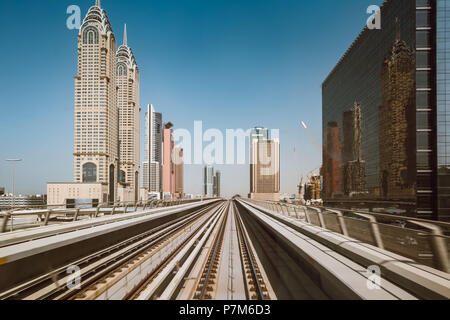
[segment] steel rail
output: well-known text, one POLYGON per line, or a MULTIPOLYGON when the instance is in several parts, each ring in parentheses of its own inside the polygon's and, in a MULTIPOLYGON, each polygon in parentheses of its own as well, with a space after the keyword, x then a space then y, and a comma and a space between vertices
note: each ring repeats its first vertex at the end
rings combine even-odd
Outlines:
MULTIPOLYGON (((246 252, 241 251, 242 257, 242 262, 244 263, 246 255, 250 264, 252 277, 255 285, 256 285, 256 292, 258 296, 259 294, 259 299, 265 300, 265 296, 262 287, 256 268, 256 263, 253 258, 253 254, 249 246, 247 236, 245 233, 244 228, 243 222, 239 211, 236 207, 236 223, 238 232, 238 236, 246 252)), ((250 293, 249 287, 248 289, 249 293, 250 293)), ((252 299, 251 295, 249 298, 252 299)))
POLYGON ((219 224, 219 222, 223 217, 225 210, 226 205, 224 204, 220 210, 219 209, 217 213, 214 218, 208 226, 209 227, 202 232, 199 232, 199 237, 194 238, 195 242, 185 248, 184 247, 184 252, 181 252, 179 257, 174 260, 178 262, 177 263, 176 274, 174 268, 172 273, 174 275, 173 277, 169 276, 170 282, 161 294, 158 299, 161 300, 169 300, 173 298, 177 289, 185 279, 186 273, 194 266, 198 256, 200 252, 204 247, 204 246, 219 224))
MULTIPOLYGON (((149 279, 132 294, 130 299, 135 300, 148 300, 153 299, 157 291, 161 289, 162 284, 166 282, 168 278, 175 275, 173 271, 176 267, 180 268, 179 263, 182 261, 189 260, 190 256, 186 259, 186 257, 192 250, 190 249, 195 248, 194 251, 198 250, 203 242, 205 234, 209 234, 212 228, 216 223, 219 218, 225 203, 221 203, 221 205, 211 210, 211 214, 207 221, 178 248, 156 271, 149 279), (176 265, 170 265, 171 261, 176 261, 176 265)), ((175 282, 171 281, 169 286, 173 286, 175 282)), ((169 288, 165 287, 166 291, 169 288)), ((179 275, 178 271, 176 274, 179 275)))
POLYGON ((226 212, 221 224, 219 232, 214 242, 214 245, 208 257, 209 263, 203 284, 201 286, 202 288, 198 300, 204 300, 206 291, 208 287, 209 282, 213 267, 220 253, 220 246, 223 241, 224 236, 224 232, 227 222, 227 218, 229 213, 230 203, 228 203, 225 212, 226 212))
MULTIPOLYGON (((198 234, 194 233, 189 237, 188 237, 184 243, 183 243, 155 270, 152 275, 145 280, 131 292, 127 296, 124 300, 133 300, 137 299, 140 295, 149 285, 167 266, 180 252, 188 242, 198 234)), ((218 205, 208 210, 212 213, 212 217, 216 211, 220 210, 222 204, 218 204, 218 205)), ((197 232, 207 224, 210 222, 206 219, 204 223, 201 224, 197 230, 197 232)))

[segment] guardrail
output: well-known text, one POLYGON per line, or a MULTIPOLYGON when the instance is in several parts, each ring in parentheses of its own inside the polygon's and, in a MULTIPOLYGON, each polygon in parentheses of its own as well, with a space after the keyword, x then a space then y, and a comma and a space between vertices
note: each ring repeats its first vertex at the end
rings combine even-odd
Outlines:
POLYGON ((302 206, 274 202, 244 199, 274 212, 305 221, 311 224, 364 242, 400 255, 445 272, 450 273, 450 223, 440 222, 401 216, 354 211, 355 210, 302 206))
POLYGON ((148 201, 126 202, 117 202, 111 205, 100 205, 95 208, 88 208, 84 209, 80 208, 69 209, 61 207, 66 205, 57 206, 53 206, 42 209, 42 206, 34 210, 33 207, 19 208, 3 212, 0 212, 0 233, 4 233, 10 231, 14 231, 14 219, 22 217, 36 217, 36 221, 38 225, 32 223, 31 227, 42 226, 47 226, 52 219, 60 217, 59 218, 69 219, 70 222, 79 220, 84 217, 95 218, 102 214, 105 215, 112 215, 120 213, 136 212, 138 208, 142 208, 142 210, 180 205, 209 200, 208 198, 202 199, 176 200, 173 201, 155 200, 148 201))

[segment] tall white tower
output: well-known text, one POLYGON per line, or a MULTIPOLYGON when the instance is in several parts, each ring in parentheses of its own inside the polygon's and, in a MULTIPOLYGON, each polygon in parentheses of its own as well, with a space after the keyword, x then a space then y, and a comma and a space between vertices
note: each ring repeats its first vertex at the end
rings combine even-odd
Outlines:
POLYGON ((96 5, 90 8, 84 20, 78 36, 78 73, 75 78, 74 163, 74 183, 102 183, 108 185, 108 199, 102 199, 103 203, 108 201, 112 202, 116 200, 119 155, 118 134, 118 114, 116 85, 116 40, 105 10, 100 7, 100 0, 96 0, 96 5))
POLYGON ((133 53, 127 42, 127 30, 125 24, 123 43, 119 48, 116 55, 116 82, 118 90, 117 101, 119 112, 119 133, 120 155, 120 167, 119 182, 123 188, 130 189, 134 199, 127 199, 137 201, 139 196, 140 147, 140 125, 139 84, 140 79, 139 74, 139 70, 133 53))
POLYGON ((162 147, 163 133, 162 114, 155 111, 154 106, 149 103, 146 115, 145 152, 145 160, 144 165, 146 169, 144 172, 144 188, 153 193, 162 193, 162 147))

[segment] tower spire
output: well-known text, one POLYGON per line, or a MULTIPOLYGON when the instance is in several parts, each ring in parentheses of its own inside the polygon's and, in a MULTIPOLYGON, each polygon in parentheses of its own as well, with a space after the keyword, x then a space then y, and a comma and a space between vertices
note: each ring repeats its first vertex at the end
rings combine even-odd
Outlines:
POLYGON ((101 1, 100 0, 96 0, 96 6, 99 8, 101 8, 101 1))
POLYGON ((127 27, 125 23, 124 28, 124 32, 123 41, 123 45, 127 46, 127 27))

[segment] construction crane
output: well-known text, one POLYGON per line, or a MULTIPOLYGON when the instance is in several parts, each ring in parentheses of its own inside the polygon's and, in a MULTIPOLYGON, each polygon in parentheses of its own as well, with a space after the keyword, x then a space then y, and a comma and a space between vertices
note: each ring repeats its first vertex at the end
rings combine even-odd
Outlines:
POLYGON ((306 185, 303 184, 304 180, 304 176, 300 173, 299 164, 295 147, 293 149, 297 172, 297 176, 300 180, 298 185, 298 189, 299 205, 304 204, 308 202, 314 206, 321 206, 323 202, 321 198, 321 184, 320 180, 317 175, 313 173, 321 168, 320 167, 310 171, 310 175, 306 174, 306 185))
POLYGON ((323 204, 323 202, 321 198, 321 183, 317 176, 316 175, 312 175, 313 184, 312 185, 313 191, 314 189, 313 194, 312 205, 317 206, 322 206, 323 204))
MULTIPOLYGON (((314 175, 313 172, 321 168, 319 168, 312 170, 308 176, 308 182, 305 186, 305 195, 306 195, 306 188, 309 187, 308 197, 309 199, 309 192, 312 198, 308 200, 314 206, 323 206, 323 201, 321 198, 321 187, 320 176, 314 175)), ((314 145, 320 154, 323 154, 320 146, 310 131, 308 127, 304 121, 301 121, 301 125, 305 130, 309 136, 314 145)), ((306 196, 305 196, 305 200, 307 201, 306 196)))
POLYGON ((319 176, 315 175, 314 172, 318 169, 316 169, 312 171, 307 175, 307 182, 305 185, 304 198, 305 202, 307 205, 318 206, 322 206, 323 202, 321 198, 321 184, 319 176))
POLYGON ((302 126, 305 130, 309 136, 314 145, 320 154, 322 153, 322 151, 320 146, 310 131, 307 125, 306 125, 304 121, 301 121, 301 124, 302 126))

